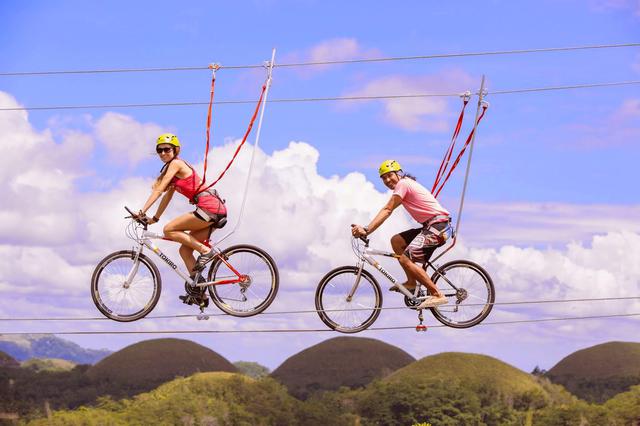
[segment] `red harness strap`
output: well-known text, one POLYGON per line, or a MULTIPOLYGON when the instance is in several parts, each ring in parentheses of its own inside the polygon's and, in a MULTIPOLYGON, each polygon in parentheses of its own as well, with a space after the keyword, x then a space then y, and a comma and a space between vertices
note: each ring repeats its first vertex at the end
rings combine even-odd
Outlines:
POLYGON ((203 178, 200 184, 196 190, 196 194, 200 192, 200 188, 203 186, 206 180, 207 164, 210 140, 212 111, 212 106, 214 98, 214 93, 216 76, 216 72, 219 68, 219 65, 215 64, 211 64, 209 67, 212 71, 212 79, 210 93, 210 99, 208 109, 207 121, 206 128, 206 146, 204 160, 204 165, 203 178))
POLYGON ((449 163, 453 150, 463 122, 464 115, 465 109, 471 97, 465 93, 463 96, 463 104, 456 127, 455 128, 450 145, 444 156, 439 169, 437 173, 436 178, 432 187, 431 192, 433 193, 438 185, 439 181, 443 177, 449 163))
POLYGON ((474 127, 471 131, 466 140, 462 148, 451 167, 446 177, 442 183, 439 188, 433 195, 437 198, 440 192, 448 180, 451 175, 453 171, 457 166, 466 149, 470 142, 477 127, 484 116, 488 106, 485 102, 482 107, 483 109, 474 127))
MULTIPOLYGON (((237 148, 232 158, 226 167, 214 182, 207 186, 203 189, 199 189, 198 193, 205 191, 214 185, 222 178, 233 162, 244 144, 246 140, 252 129, 254 123, 259 111, 266 89, 266 84, 262 85, 262 90, 254 112, 248 127, 240 144, 237 148)), ((205 155, 205 171, 206 169, 206 154, 205 155)), ((200 186, 204 185, 204 177, 203 182, 200 186)))

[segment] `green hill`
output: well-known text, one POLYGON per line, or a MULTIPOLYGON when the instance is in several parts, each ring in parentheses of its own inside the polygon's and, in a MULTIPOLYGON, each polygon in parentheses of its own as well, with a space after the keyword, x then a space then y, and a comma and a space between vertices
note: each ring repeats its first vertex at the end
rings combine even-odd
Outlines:
POLYGON ((603 402, 617 394, 628 390, 631 386, 640 384, 640 343, 624 342, 609 342, 574 352, 563 359, 547 372, 546 376, 553 382, 564 386, 571 392, 581 398, 593 402, 603 402))
POLYGON ((89 369, 86 374, 88 378, 95 382, 116 384, 122 388, 146 390, 150 390, 161 384, 180 376, 185 377, 198 372, 215 371, 234 372, 238 371, 230 362, 212 350, 191 341, 171 338, 144 341, 134 344, 110 355, 89 369))
POLYGON ((36 371, 69 371, 73 369, 76 365, 75 363, 63 359, 47 358, 33 358, 28 360, 21 363, 22 368, 29 368, 36 371))
POLYGON ((551 404, 572 404, 577 400, 560 387, 552 384, 545 379, 540 379, 494 358, 485 355, 449 352, 423 358, 368 386, 363 390, 353 395, 359 413, 364 419, 363 424, 399 425, 420 423, 462 425, 471 424, 508 425, 525 424, 525 419, 535 411, 551 404))
POLYGON ((423 358, 397 371, 384 380, 388 382, 408 382, 430 380, 461 380, 473 387, 491 387, 504 394, 512 394, 528 392, 545 392, 542 386, 533 376, 499 360, 485 355, 467 353, 447 352, 423 358))
POLYGON ((343 386, 351 388, 363 387, 374 380, 385 377, 399 368, 404 367, 415 360, 404 351, 396 347, 375 339, 354 337, 337 337, 325 341, 304 350, 289 358, 270 375, 285 385, 291 394, 301 399, 305 399, 315 392, 320 391, 335 390, 343 386))
MULTIPOLYGON (((271 379, 255 380, 243 375, 217 372, 218 373, 200 373, 187 378, 176 379, 148 393, 139 395, 132 399, 120 401, 103 400, 97 408, 83 408, 73 411, 62 411, 54 412, 50 419, 43 419, 30 422, 29 425, 55 425, 85 424, 124 425, 228 425, 286 425, 309 424, 299 415, 301 403, 287 394, 283 386, 271 379)), ((321 422, 313 424, 329 424, 330 419, 326 418, 321 422)))

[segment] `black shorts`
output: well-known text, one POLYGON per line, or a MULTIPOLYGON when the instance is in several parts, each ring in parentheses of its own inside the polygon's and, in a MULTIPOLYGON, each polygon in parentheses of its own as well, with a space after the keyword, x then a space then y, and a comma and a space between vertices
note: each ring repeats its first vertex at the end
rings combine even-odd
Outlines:
MULTIPOLYGON (((404 231, 399 234, 407 244, 404 254, 411 260, 415 262, 425 262, 429 260, 436 248, 441 246, 445 243, 434 243, 432 238, 428 238, 436 234, 434 234, 424 227, 404 231)), ((438 231, 443 231, 449 226, 449 222, 442 222, 432 225, 431 227, 438 231)))
POLYGON ((199 219, 211 223, 212 228, 222 228, 226 223, 226 214, 222 215, 214 213, 211 213, 199 207, 193 212, 195 217, 199 219))

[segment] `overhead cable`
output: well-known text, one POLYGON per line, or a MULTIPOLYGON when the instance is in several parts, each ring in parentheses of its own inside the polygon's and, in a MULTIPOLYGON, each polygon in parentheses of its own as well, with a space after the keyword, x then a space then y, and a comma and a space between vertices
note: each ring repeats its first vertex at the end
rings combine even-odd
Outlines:
MULTIPOLYGON (((640 43, 625 43, 623 44, 613 44, 543 48, 525 49, 494 51, 467 52, 423 55, 374 58, 366 58, 346 60, 333 60, 275 64, 274 67, 296 67, 319 66, 346 64, 402 61, 468 57, 539 53, 602 49, 636 47, 640 46, 640 43)), ((54 75, 85 74, 130 73, 180 71, 189 71, 210 70, 209 65, 203 66, 160 67, 142 68, 124 68, 102 69, 68 70, 32 71, 0 72, 0 76, 31 76, 54 75)), ((229 66, 219 65, 220 69, 247 69, 264 68, 264 64, 254 64, 250 65, 233 65, 229 66)))
MULTIPOLYGON (((320 328, 318 329, 264 329, 222 330, 213 330, 209 329, 205 330, 133 330, 99 331, 95 330, 91 331, 56 331, 4 332, 0 333, 2 335, 50 334, 61 335, 97 335, 152 334, 246 334, 263 333, 267 334, 284 333, 332 332, 333 330, 326 328, 320 328)), ((530 323, 583 320, 596 319, 605 319, 640 316, 640 313, 631 313, 629 314, 620 314, 566 317, 532 319, 526 320, 514 320, 504 321, 482 322, 476 326, 508 325, 530 323)), ((406 325, 408 326, 372 327, 362 331, 377 331, 410 329, 415 329, 415 326, 406 325)), ((428 328, 443 328, 448 327, 443 324, 428 326, 428 328)))
MULTIPOLYGON (((486 306, 486 305, 499 306, 505 306, 535 304, 570 303, 593 302, 627 300, 639 300, 640 296, 622 296, 620 297, 584 298, 566 299, 553 299, 541 300, 519 301, 484 303, 464 304, 465 307, 486 306)), ((112 321, 108 318, 104 317, 32 317, 10 318, 0 318, 0 322, 37 321, 112 321)), ((304 314, 326 312, 368 311, 373 308, 350 308, 348 309, 330 309, 320 310, 316 309, 304 310, 276 311, 265 311, 259 315, 271 315, 304 314)), ((143 318, 143 320, 158 319, 192 318, 200 316, 193 314, 182 314, 178 315, 150 315, 143 318)), ((404 310, 409 309, 405 306, 399 306, 395 307, 382 307, 376 310, 404 310)), ((225 313, 213 313, 206 315, 210 317, 217 316, 230 316, 225 313)))
MULTIPOLYGON (((189 102, 173 102, 121 104, 65 105, 27 107, 14 107, 4 108, 0 107, 0 111, 21 111, 54 110, 97 109, 134 108, 180 106, 193 106, 208 105, 208 101, 191 101, 189 102)), ((457 97, 464 96, 464 92, 458 93, 437 93, 403 94, 360 96, 316 97, 304 98, 269 99, 266 103, 293 103, 339 101, 360 101, 394 99, 426 98, 431 97, 457 97)), ((640 80, 633 80, 629 81, 611 82, 532 88, 487 91, 487 95, 499 95, 519 93, 582 89, 586 88, 609 87, 640 84, 640 80)), ((227 100, 214 102, 215 105, 246 104, 253 104, 256 100, 227 100)))

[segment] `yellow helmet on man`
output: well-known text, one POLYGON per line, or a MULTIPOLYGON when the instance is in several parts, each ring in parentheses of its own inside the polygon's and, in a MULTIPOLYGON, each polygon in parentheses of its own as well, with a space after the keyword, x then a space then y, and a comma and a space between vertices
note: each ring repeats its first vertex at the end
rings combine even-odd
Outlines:
POLYGON ((385 174, 391 172, 397 172, 403 169, 401 168, 400 164, 396 161, 394 160, 386 160, 380 165, 379 170, 379 176, 381 177, 385 174))
POLYGON ((174 134, 169 133, 166 133, 162 134, 157 138, 156 145, 165 144, 170 144, 177 147, 180 147, 180 143, 178 137, 174 134))

